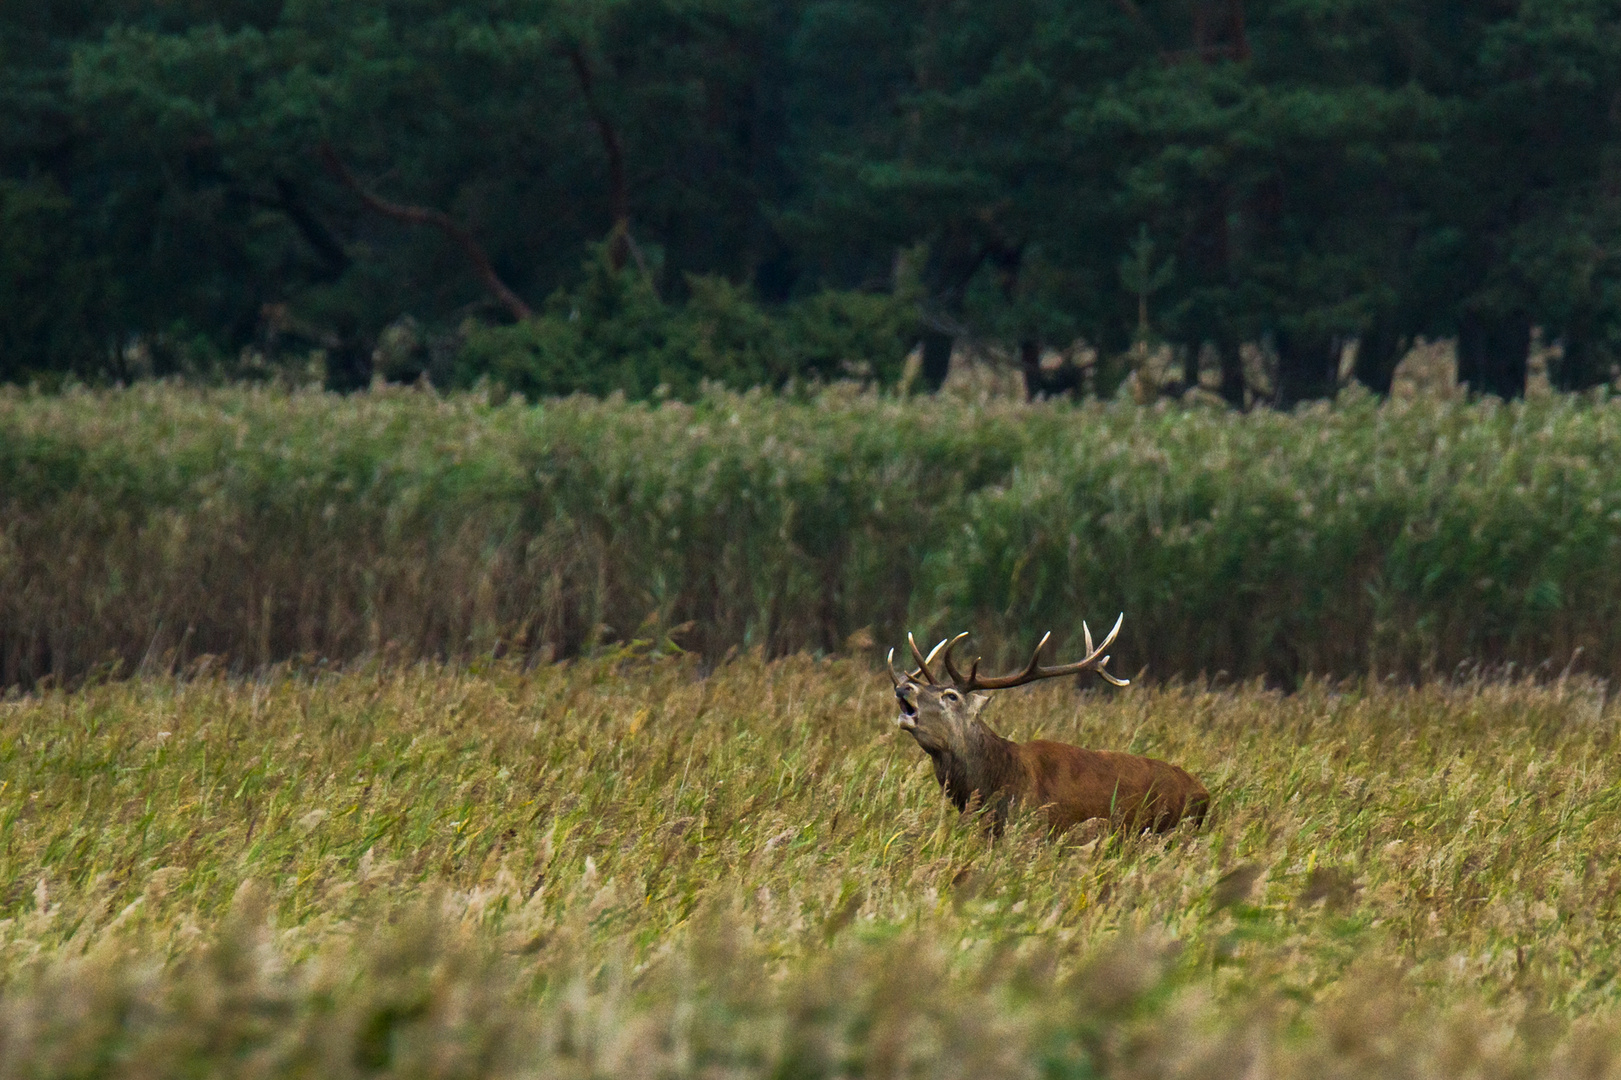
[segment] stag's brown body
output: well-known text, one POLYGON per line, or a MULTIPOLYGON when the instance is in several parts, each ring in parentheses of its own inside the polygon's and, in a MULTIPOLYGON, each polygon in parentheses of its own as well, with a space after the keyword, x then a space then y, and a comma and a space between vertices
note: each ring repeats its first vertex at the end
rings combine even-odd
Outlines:
POLYGON ((1114 638, 1113 632, 1106 641, 1081 662, 1047 670, 1038 665, 1040 646, 1024 672, 996 679, 980 679, 976 664, 968 677, 962 676, 950 662, 949 645, 945 667, 951 678, 950 684, 937 683, 929 666, 940 645, 926 659, 913 647, 919 669, 905 677, 891 668, 901 712, 898 726, 912 734, 933 762, 936 778, 957 809, 982 808, 998 832, 1015 808, 1041 809, 1052 832, 1061 832, 1086 819, 1103 818, 1130 828, 1168 830, 1186 819, 1201 824, 1209 804, 1209 792, 1195 777, 1174 764, 1140 755, 1083 748, 1043 739, 1020 743, 998 736, 979 716, 990 697, 978 690, 1004 688, 1039 679, 1091 669, 1115 684, 1124 685, 1102 669, 1108 658, 1099 656, 1114 638))

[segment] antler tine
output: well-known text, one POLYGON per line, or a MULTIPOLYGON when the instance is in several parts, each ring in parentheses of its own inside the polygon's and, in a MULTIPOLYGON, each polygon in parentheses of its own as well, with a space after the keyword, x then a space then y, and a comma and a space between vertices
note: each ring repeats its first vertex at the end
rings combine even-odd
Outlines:
MULTIPOLYGON (((1116 622, 1104 640, 1094 651, 1091 647, 1091 638, 1083 620, 1083 631, 1088 649, 1087 663, 1108 648, 1117 636, 1123 622, 1123 612, 1117 616, 1116 622)), ((1093 668, 1103 679, 1113 685, 1122 687, 1130 684, 1130 680, 1118 678, 1105 669, 1111 656, 1105 655, 1098 659, 1093 668)))
POLYGON ((1085 639, 1086 657, 1081 663, 1088 663, 1096 658, 1114 642, 1123 622, 1123 611, 1117 618, 1116 622, 1101 644, 1094 649, 1089 629, 1083 619, 1083 634, 1085 639))
POLYGON ((1096 669, 1097 673, 1106 681, 1118 687, 1124 687, 1130 685, 1130 680, 1118 678, 1106 670, 1105 665, 1111 657, 1105 656, 1099 663, 1096 669))
POLYGON ((946 645, 943 659, 946 673, 953 683, 958 686, 963 686, 967 683, 952 661, 952 655, 957 645, 970 636, 967 632, 963 632, 950 639, 946 645))
POLYGON ((893 663, 895 650, 890 648, 887 655, 886 661, 894 686, 898 688, 902 682, 899 673, 893 663))
POLYGON ((930 685, 934 684, 935 680, 928 666, 930 660, 938 650, 939 646, 932 650, 929 657, 925 658, 918 646, 912 633, 908 631, 907 640, 913 655, 919 666, 919 670, 913 675, 921 674, 930 685))
POLYGON ((1102 643, 1100 648, 1108 648, 1111 643, 1115 640, 1120 630, 1123 623, 1123 612, 1117 614, 1117 619, 1111 630, 1102 643))
POLYGON ((1049 629, 1042 637, 1035 648, 1030 661, 1026 669, 1026 674, 1034 674, 1040 671, 1039 660, 1041 654, 1051 638, 1051 633, 1049 629))
POLYGON ((1031 658, 1021 675, 1024 679, 1031 679, 1040 678, 1040 667, 1039 660, 1041 655, 1051 638, 1051 631, 1046 631, 1033 651, 1031 658))
POLYGON ((1039 660, 1042 651, 1052 636, 1049 630, 1037 644, 1029 661, 1023 670, 1006 676, 981 678, 977 676, 977 667, 965 686, 967 690, 1008 688, 1026 683, 1042 677, 1039 660))
POLYGON ((1051 636, 1050 632, 1044 635, 1024 670, 1005 676, 980 679, 976 672, 970 674, 967 689, 999 689, 1008 688, 1043 679, 1079 673, 1090 670, 1095 671, 1107 681, 1116 686, 1128 685, 1130 681, 1117 678, 1104 669, 1110 657, 1101 654, 1115 641, 1123 623, 1123 611, 1104 640, 1094 648, 1089 628, 1083 621, 1083 635, 1086 647, 1086 657, 1073 663, 1044 668, 1038 663, 1041 653, 1051 636))

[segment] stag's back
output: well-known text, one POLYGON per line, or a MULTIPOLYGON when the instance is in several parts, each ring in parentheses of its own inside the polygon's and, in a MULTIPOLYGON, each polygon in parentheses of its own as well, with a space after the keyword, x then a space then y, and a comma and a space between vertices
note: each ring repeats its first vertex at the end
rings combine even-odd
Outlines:
POLYGON ((1044 807, 1051 829, 1059 832, 1089 818, 1104 818, 1137 828, 1172 829, 1185 818, 1202 824, 1210 798, 1204 786, 1184 769, 1161 760, 1127 753, 1086 749, 1059 742, 1036 740, 1016 745, 1026 782, 1018 800, 1030 807, 1044 807))

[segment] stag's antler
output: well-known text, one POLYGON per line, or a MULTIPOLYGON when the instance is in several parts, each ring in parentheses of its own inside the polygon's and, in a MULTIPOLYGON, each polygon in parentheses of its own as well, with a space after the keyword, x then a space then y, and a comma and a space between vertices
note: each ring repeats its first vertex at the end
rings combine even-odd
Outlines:
POLYGON ((1123 612, 1101 644, 1094 648, 1089 628, 1083 620, 1083 632, 1087 655, 1080 661, 1052 667, 1040 667, 1040 654, 1052 635, 1046 633, 1036 647, 1029 662, 1022 671, 999 677, 979 677, 978 670, 980 659, 975 657, 965 678, 953 664, 952 655, 956 645, 969 635, 961 634, 946 644, 944 663, 947 674, 955 685, 963 691, 1004 689, 1043 679, 1093 671, 1113 685, 1126 687, 1130 680, 1119 679, 1105 669, 1109 656, 1102 654, 1115 639, 1123 622, 1123 612))
MULTIPOLYGON (((921 675, 928 684, 935 684, 936 680, 929 666, 943 649, 949 652, 955 644, 968 636, 965 632, 950 640, 943 639, 932 648, 925 658, 912 635, 909 631, 907 636, 909 645, 914 658, 918 664, 918 668, 909 674, 908 678, 915 680, 921 675)), ((898 685, 899 680, 893 669, 893 649, 888 656, 893 677, 898 685)))

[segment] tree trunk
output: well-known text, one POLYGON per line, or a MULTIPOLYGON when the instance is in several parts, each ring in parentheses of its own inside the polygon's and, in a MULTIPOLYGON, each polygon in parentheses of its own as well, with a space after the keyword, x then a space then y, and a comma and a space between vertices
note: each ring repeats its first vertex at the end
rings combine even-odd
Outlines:
POLYGON ((1584 315, 1573 321, 1563 334, 1561 356, 1550 361, 1549 370, 1550 383, 1557 390, 1569 392, 1583 391, 1608 383, 1614 376, 1614 357, 1603 343, 1601 334, 1592 317, 1584 315))
POLYGON ((1026 339, 1020 342, 1019 348, 1021 369, 1025 386, 1027 401, 1034 401, 1044 392, 1043 375, 1040 364, 1041 347, 1039 342, 1032 339, 1026 339))
POLYGON ((1332 335, 1289 333, 1280 331, 1276 334, 1277 376, 1275 399, 1278 407, 1288 409, 1304 401, 1332 398, 1338 390, 1338 373, 1341 344, 1340 339, 1332 335))
POLYGON ((1382 397, 1388 396, 1392 389, 1394 372, 1409 343, 1388 321, 1376 320, 1364 330, 1358 341, 1352 376, 1367 389, 1382 397))
POLYGON ((651 269, 634 237, 631 226, 630 191, 623 143, 618 130, 597 97, 592 69, 580 46, 574 44, 565 50, 576 77, 587 112, 597 130, 606 156, 609 174, 609 199, 612 222, 607 245, 609 265, 617 274, 633 258, 645 279, 652 282, 651 269))
POLYGON ((344 393, 367 389, 370 385, 373 373, 373 343, 361 333, 352 315, 340 317, 336 341, 327 346, 325 384, 327 390, 344 393))
POLYGON ((1221 373, 1220 395, 1231 407, 1242 410, 1246 407, 1247 381, 1243 370, 1241 346, 1238 341, 1228 338, 1217 339, 1216 345, 1221 373))
POLYGON ((1247 38, 1246 17, 1242 0, 1195 0, 1193 11, 1193 38, 1195 55, 1201 60, 1212 61, 1221 59, 1246 60, 1251 56, 1247 38))
POLYGON ((937 392, 942 386, 949 372, 950 362, 955 342, 955 336, 935 329, 925 329, 921 335, 922 359, 920 376, 923 384, 929 392, 937 392))
POLYGON ((921 377, 924 388, 929 392, 938 392, 947 377, 957 334, 942 327, 955 325, 963 313, 966 287, 989 256, 985 245, 976 244, 970 231, 959 222, 949 224, 930 246, 923 270, 924 287, 934 309, 945 317, 926 326, 920 336, 923 351, 921 377))
POLYGON ((263 200, 285 213, 305 240, 321 259, 324 271, 319 280, 334 281, 341 277, 353 264, 341 242, 309 206, 299 187, 286 177, 277 176, 272 180, 277 192, 277 200, 263 200))
POLYGON ((1485 315, 1475 312, 1465 312, 1460 322, 1457 349, 1458 379, 1473 393, 1492 394, 1506 400, 1520 398, 1525 395, 1530 341, 1530 319, 1523 313, 1485 315))
POLYGON ((1026 339, 1020 342, 1020 359, 1027 401, 1033 401, 1039 398, 1072 395, 1081 387, 1082 369, 1067 360, 1056 369, 1046 370, 1041 366, 1042 343, 1035 339, 1026 339))

